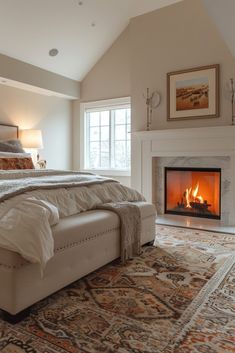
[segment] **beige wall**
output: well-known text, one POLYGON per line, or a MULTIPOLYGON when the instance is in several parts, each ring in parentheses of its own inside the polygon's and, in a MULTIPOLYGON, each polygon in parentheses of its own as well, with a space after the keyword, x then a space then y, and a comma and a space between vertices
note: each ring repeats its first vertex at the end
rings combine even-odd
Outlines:
MULTIPOLYGON (((132 103, 132 131, 146 130, 146 107, 143 94, 148 86, 151 91, 158 90, 162 96, 162 100, 158 109, 153 112, 152 129, 169 129, 205 126, 226 125, 231 124, 231 108, 228 88, 229 78, 235 76, 235 62, 212 20, 204 7, 202 0, 187 0, 132 19, 128 27, 86 77, 81 84, 81 101, 91 101, 131 95, 132 103), (166 72, 213 64, 220 64, 221 73, 220 98, 221 114, 220 118, 208 119, 187 120, 175 122, 167 122, 166 109, 166 72)), ((76 101, 74 105, 74 166, 79 169, 79 112, 80 102, 76 101)))
MULTIPOLYGON (((130 66, 129 59, 130 55, 129 48, 129 27, 124 31, 111 47, 87 75, 81 83, 81 100, 73 101, 73 167, 75 170, 80 169, 80 158, 79 154, 80 134, 80 102, 96 101, 104 99, 115 98, 130 96, 130 66)), ((114 177, 126 185, 130 185, 130 177, 114 177)))
POLYGON ((129 39, 129 26, 124 31, 114 43, 112 46, 85 77, 81 84, 81 101, 91 101, 128 96, 130 95, 130 64, 129 60, 130 56, 129 39))
POLYGON ((133 131, 145 130, 146 126, 146 106, 143 98, 143 94, 148 86, 152 90, 157 90, 161 93, 162 101, 158 109, 153 112, 153 120, 152 129, 159 129, 223 125, 228 125, 231 121, 231 109, 228 92, 225 90, 230 77, 234 77, 235 73, 235 62, 228 49, 225 43, 220 36, 218 31, 205 9, 201 0, 185 0, 174 5, 166 7, 148 14, 132 19, 130 26, 130 42, 131 60, 130 58, 131 82, 132 112, 132 125, 133 131), (205 65, 215 64, 216 63, 220 64, 221 70, 221 87, 220 91, 221 103, 221 117, 216 119, 205 119, 170 122, 166 122, 166 76, 167 72, 205 65))
POLYGON ((71 101, 55 97, 49 97, 15 88, 0 85, 0 123, 11 123, 19 125, 20 129, 37 128, 42 129, 44 146, 44 149, 40 151, 40 156, 48 161, 48 168, 63 169, 71 169, 71 155, 72 141, 71 137, 72 133, 71 128, 71 101))

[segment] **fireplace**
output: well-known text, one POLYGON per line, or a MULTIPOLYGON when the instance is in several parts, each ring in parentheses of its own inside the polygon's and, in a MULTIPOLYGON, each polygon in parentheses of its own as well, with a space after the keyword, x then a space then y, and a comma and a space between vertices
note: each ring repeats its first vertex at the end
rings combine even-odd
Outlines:
POLYGON ((165 213, 170 214, 217 219, 221 219, 221 169, 217 168, 183 168, 165 167, 165 213))

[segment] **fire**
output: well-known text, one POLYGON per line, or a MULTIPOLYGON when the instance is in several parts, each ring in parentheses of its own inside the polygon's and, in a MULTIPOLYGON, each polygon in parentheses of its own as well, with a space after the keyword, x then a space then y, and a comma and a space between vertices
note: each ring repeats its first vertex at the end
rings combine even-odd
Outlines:
POLYGON ((186 208, 192 208, 190 204, 192 202, 197 202, 203 204, 204 202, 204 200, 202 196, 200 195, 198 195, 199 187, 199 183, 198 181, 196 185, 192 190, 192 187, 188 188, 185 190, 186 208))
POLYGON ((198 181, 195 187, 192 192, 192 195, 195 199, 196 198, 199 188, 199 183, 198 181))

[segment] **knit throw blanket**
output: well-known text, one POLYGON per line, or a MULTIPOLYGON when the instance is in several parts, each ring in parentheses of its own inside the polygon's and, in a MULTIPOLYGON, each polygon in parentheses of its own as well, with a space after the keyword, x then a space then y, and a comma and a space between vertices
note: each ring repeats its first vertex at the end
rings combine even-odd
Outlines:
POLYGON ((113 194, 112 202, 94 205, 93 209, 106 209, 114 212, 120 217, 121 233, 121 258, 123 263, 128 259, 140 254, 141 219, 139 207, 129 201, 144 201, 143 197, 135 191, 129 188, 126 188, 130 196, 132 192, 135 197, 129 197, 124 201, 119 201, 115 200, 115 188, 118 192, 118 186, 120 185, 117 181, 92 174, 86 174, 77 172, 65 171, 43 170, 28 171, 22 171, 0 172, 0 202, 1 202, 11 199, 16 196, 36 190, 47 190, 64 188, 72 191, 72 188, 76 187, 86 187, 108 183, 112 184, 113 194))
POLYGON ((129 259, 134 257, 140 255, 141 249, 141 244, 140 240, 141 234, 141 217, 139 207, 132 203, 125 201, 127 202, 109 203, 98 206, 99 209, 104 209, 109 210, 115 212, 119 216, 121 224, 121 258, 123 264, 129 259))
POLYGON ((68 171, 42 170, 44 171, 36 170, 23 170, 25 171, 9 172, 0 172, 0 202, 21 194, 31 191, 39 189, 47 189, 70 188, 80 186, 87 186, 97 184, 101 184, 107 182, 116 182, 115 180, 88 173, 88 174, 76 172, 68 171))

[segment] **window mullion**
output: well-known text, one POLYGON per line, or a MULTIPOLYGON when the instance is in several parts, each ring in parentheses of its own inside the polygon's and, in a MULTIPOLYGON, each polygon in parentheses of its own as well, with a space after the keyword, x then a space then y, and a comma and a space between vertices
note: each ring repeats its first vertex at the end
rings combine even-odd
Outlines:
POLYGON ((112 128, 111 131, 111 135, 112 145, 111 143, 112 149, 112 154, 111 159, 113 163, 113 165, 111 165, 111 168, 115 169, 115 110, 112 109, 111 112, 111 124, 112 128))
POLYGON ((126 169, 127 167, 127 157, 128 159, 127 152, 127 139, 128 135, 127 126, 127 110, 125 110, 125 159, 126 169))
POLYGON ((111 114, 111 110, 109 110, 109 169, 113 168, 112 167, 112 127, 111 114))
POLYGON ((101 112, 99 112, 99 168, 101 168, 101 112))
POLYGON ((85 155, 86 167, 90 168, 90 113, 86 113, 86 136, 87 134, 86 142, 85 155))

